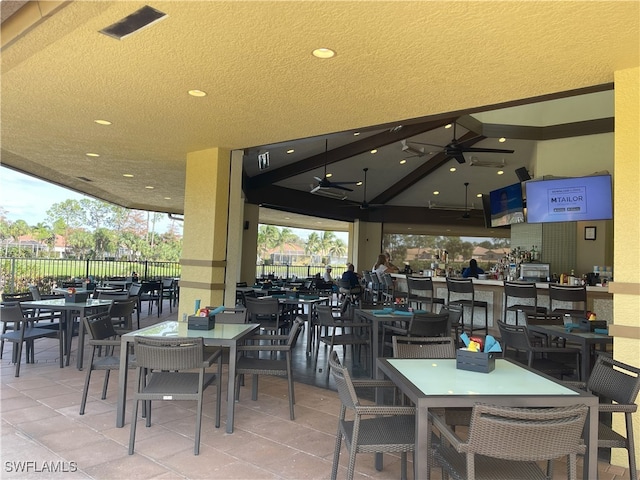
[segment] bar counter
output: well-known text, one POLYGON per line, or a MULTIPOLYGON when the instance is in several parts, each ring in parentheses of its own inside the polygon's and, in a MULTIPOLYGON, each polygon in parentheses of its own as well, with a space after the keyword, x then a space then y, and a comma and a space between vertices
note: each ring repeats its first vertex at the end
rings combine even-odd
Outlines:
MULTIPOLYGON (((497 329, 496 319, 503 319, 504 290, 503 281, 494 279, 480 280, 474 278, 475 299, 488 302, 488 319, 490 328, 497 329)), ((598 320, 606 320, 610 325, 613 321, 613 294, 608 291, 608 286, 587 286, 587 309, 596 313, 598 320)), ((434 296, 447 299, 447 292, 446 277, 432 277, 434 288, 434 296)), ((538 294, 538 306, 549 307, 548 282, 536 283, 538 294)), ((398 290, 407 291, 406 274, 391 274, 396 280, 398 290)), ((474 314, 474 323, 483 324, 484 313, 482 309, 476 308, 474 314)), ((515 323, 515 318, 512 312, 507 318, 507 323, 515 323)))

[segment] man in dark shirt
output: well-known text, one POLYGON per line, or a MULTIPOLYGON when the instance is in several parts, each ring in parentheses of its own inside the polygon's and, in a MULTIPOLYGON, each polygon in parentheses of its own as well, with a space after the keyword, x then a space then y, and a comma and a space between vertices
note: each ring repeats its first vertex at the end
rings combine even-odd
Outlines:
POLYGON ((342 275, 341 279, 344 281, 348 281, 351 287, 352 288, 359 287, 360 285, 359 277, 357 273, 355 273, 355 268, 353 264, 348 264, 347 269, 342 275))

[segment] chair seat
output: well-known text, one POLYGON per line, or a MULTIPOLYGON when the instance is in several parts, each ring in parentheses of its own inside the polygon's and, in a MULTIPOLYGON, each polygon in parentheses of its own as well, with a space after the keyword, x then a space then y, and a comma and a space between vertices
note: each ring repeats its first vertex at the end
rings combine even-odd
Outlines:
MULTIPOLYGON (((480 455, 477 455, 475 459, 475 476, 476 480, 512 480, 516 479, 539 480, 547 480, 545 473, 535 462, 519 462, 492 458, 480 455)), ((449 467, 448 472, 450 477, 457 480, 466 480, 466 474, 463 476, 456 475, 455 472, 466 472, 466 460, 464 456, 459 454, 452 449, 448 448, 443 450, 437 449, 434 452, 434 457, 438 464, 449 467)))
MULTIPOLYGON (((114 370, 119 369, 120 359, 116 356, 109 355, 109 356, 98 357, 94 362, 92 366, 93 370, 114 370)), ((129 355, 128 360, 128 367, 132 369, 137 367, 136 362, 135 355, 129 355)))
POLYGON ((247 374, 247 373, 263 375, 287 376, 287 361, 282 360, 250 357, 246 356, 240 356, 236 365, 236 374, 247 374))
MULTIPOLYGON (((373 453, 381 451, 390 452, 410 452, 414 450, 415 446, 415 417, 408 415, 398 415, 396 416, 391 416, 361 419, 359 426, 359 435, 356 450, 359 453, 373 453)), ((353 441, 354 421, 350 420, 341 420, 340 425, 341 430, 345 438, 345 442, 350 450, 353 441)))
POLYGON ((627 448, 627 442, 625 437, 615 431, 610 427, 600 422, 598 426, 598 444, 599 448, 627 448))
POLYGON ((23 338, 21 335, 21 330, 13 330, 2 334, 2 338, 8 341, 16 342, 20 342, 21 338, 25 341, 29 341, 50 336, 58 336, 58 330, 54 329, 39 327, 29 327, 25 330, 23 338))
MULTIPOLYGON (((199 386, 199 373, 180 373, 154 371, 140 394, 138 394, 139 399, 148 400, 158 399, 167 400, 180 400, 183 395, 188 399, 192 399, 193 395, 197 394, 199 386)), ((216 380, 216 374, 208 373, 204 377, 204 384, 205 388, 216 380)))

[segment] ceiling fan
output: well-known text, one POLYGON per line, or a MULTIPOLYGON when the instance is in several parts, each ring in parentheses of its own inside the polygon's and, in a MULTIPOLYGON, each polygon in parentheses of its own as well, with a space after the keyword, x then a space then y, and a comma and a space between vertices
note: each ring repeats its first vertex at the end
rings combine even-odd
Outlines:
POLYGON ((317 185, 312 188, 310 193, 315 193, 319 190, 324 189, 328 189, 332 188, 351 192, 354 190, 343 185, 354 185, 360 183, 357 181, 350 181, 336 182, 330 181, 327 177, 327 163, 326 158, 328 150, 328 140, 325 140, 325 156, 324 175, 322 178, 318 177, 313 178, 318 182, 317 185))
POLYGON ((461 142, 456 139, 456 122, 453 125, 453 138, 451 142, 445 146, 419 142, 412 142, 417 144, 440 147, 447 157, 454 158, 458 163, 463 164, 465 163, 464 153, 514 153, 514 150, 489 148, 465 146, 477 137, 461 142))

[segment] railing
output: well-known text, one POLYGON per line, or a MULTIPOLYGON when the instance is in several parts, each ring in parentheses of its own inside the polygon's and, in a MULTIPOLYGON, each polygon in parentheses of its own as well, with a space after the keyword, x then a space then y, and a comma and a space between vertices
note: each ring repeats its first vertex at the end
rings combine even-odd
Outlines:
MULTIPOLYGON (((141 280, 165 277, 179 277, 181 273, 180 263, 174 262, 136 261, 88 260, 28 258, 0 257, 0 291, 7 293, 13 293, 27 291, 29 285, 37 285, 43 293, 50 293, 53 287, 71 279, 82 279, 91 278, 97 282, 105 280, 111 277, 130 277, 132 272, 136 272, 141 280)), ((313 277, 317 274, 323 275, 326 267, 322 265, 256 265, 256 278, 266 278, 272 275, 276 278, 282 278, 287 279, 293 276, 302 279, 313 277)), ((346 268, 334 267, 331 273, 334 279, 340 278, 346 268)))
POLYGON ((62 259, 44 259, 0 257, 0 292, 13 293, 27 291, 29 285, 37 285, 43 293, 50 293, 53 286, 72 279, 82 279, 91 278, 98 282, 112 277, 130 277, 132 272, 136 272, 141 280, 165 277, 179 277, 181 272, 180 264, 176 262, 135 261, 84 260, 62 259))

